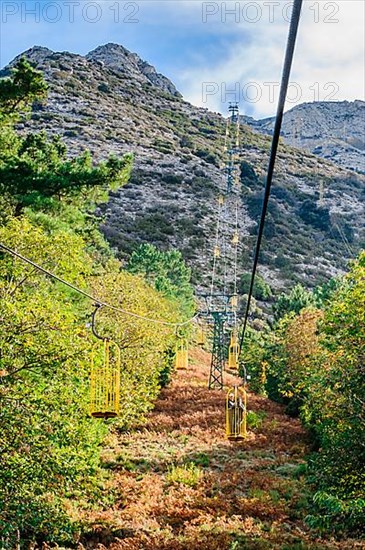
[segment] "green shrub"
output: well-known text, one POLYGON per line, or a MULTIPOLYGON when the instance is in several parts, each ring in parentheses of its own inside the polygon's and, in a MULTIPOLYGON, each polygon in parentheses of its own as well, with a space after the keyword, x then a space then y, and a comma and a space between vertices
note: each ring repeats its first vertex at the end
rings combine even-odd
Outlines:
POLYGON ((309 527, 322 533, 330 533, 338 535, 343 535, 347 533, 354 535, 363 533, 364 528, 365 498, 343 499, 326 491, 320 491, 315 494, 313 499, 315 512, 307 516, 305 520, 309 527))
POLYGON ((196 453, 192 458, 191 463, 192 461, 195 465, 200 466, 204 468, 209 467, 210 463, 210 460, 208 455, 204 453, 196 453))
POLYGON ((180 146, 184 148, 184 147, 192 149, 194 144, 190 136, 186 135, 184 135, 180 140, 180 146))
POLYGON ((184 177, 183 175, 172 173, 164 173, 161 178, 164 183, 170 186, 179 186, 183 183, 184 177))
POLYGON ((308 199, 303 202, 299 208, 298 213, 305 223, 309 224, 313 227, 320 230, 324 231, 328 231, 331 227, 331 223, 329 209, 324 207, 319 207, 314 199, 308 199))
POLYGON ((251 188, 258 186, 259 182, 259 179, 252 165, 251 165, 246 161, 242 161, 240 165, 240 179, 242 184, 247 186, 251 188))
POLYGON ((201 479, 202 475, 202 471, 194 462, 190 462, 180 466, 176 465, 172 465, 168 468, 168 472, 166 475, 166 480, 171 484, 175 483, 185 485, 193 488, 197 486, 201 479))
POLYGON ((215 154, 208 150, 200 149, 195 150, 195 155, 204 160, 208 163, 212 164, 218 167, 220 166, 219 160, 216 154, 215 154))
POLYGON ((264 411, 260 411, 256 412, 249 410, 247 412, 247 428, 251 430, 261 429, 260 428, 267 415, 264 411))
MULTIPOLYGON (((254 284, 253 295, 255 299, 262 300, 269 300, 272 296, 272 292, 270 286, 266 283, 264 279, 258 275, 256 275, 254 284)), ((240 294, 247 294, 249 290, 251 279, 251 274, 245 273, 240 277, 239 284, 239 290, 240 294)))
POLYGON ((108 84, 106 83, 101 83, 98 87, 98 91, 102 92, 103 93, 110 93, 110 88, 108 84))

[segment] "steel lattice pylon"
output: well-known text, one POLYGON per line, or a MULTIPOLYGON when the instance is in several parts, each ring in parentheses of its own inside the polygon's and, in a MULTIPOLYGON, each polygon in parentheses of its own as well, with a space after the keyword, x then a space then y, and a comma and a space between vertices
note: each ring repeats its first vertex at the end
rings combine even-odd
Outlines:
POLYGON ((225 161, 224 172, 226 179, 226 187, 217 198, 217 210, 215 240, 213 250, 212 272, 210 290, 210 294, 200 294, 206 300, 206 309, 200 312, 201 317, 205 317, 208 323, 213 326, 212 353, 208 389, 223 389, 223 373, 226 361, 231 353, 231 348, 226 341, 226 333, 227 327, 237 335, 238 290, 237 285, 237 268, 239 237, 238 217, 240 194, 240 168, 239 164, 240 146, 240 121, 238 103, 230 103, 229 110, 230 115, 227 119, 224 150, 225 154, 225 161), (231 263, 230 267, 232 280, 227 283, 228 261, 231 263))
POLYGON ((217 293, 212 296, 211 294, 199 293, 198 295, 201 300, 201 310, 199 315, 201 319, 205 319, 206 324, 212 327, 212 353, 208 389, 223 389, 223 371, 225 367, 227 356, 227 352, 226 331, 227 327, 233 326, 235 318, 230 306, 230 302, 233 297, 231 294, 221 294, 217 293), (203 305, 205 302, 205 308, 203 305))

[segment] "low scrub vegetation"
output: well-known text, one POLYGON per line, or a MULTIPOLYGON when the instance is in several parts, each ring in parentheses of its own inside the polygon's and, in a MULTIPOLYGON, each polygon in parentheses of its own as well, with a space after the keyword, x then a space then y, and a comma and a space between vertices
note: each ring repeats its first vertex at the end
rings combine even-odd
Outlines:
POLYGON ((275 305, 276 322, 273 329, 258 333, 250 332, 243 354, 243 359, 252 377, 252 387, 273 399, 285 404, 288 414, 299 416, 311 435, 313 447, 317 449, 311 456, 308 463, 308 474, 317 491, 314 497, 312 513, 308 515, 307 523, 323 532, 342 533, 364 533, 365 491, 364 463, 365 457, 364 447, 365 431, 364 413, 365 393, 363 356, 365 348, 364 318, 365 314, 365 253, 352 263, 349 273, 341 280, 335 280, 317 289, 312 294, 299 285, 295 287, 290 294, 281 296, 275 305))

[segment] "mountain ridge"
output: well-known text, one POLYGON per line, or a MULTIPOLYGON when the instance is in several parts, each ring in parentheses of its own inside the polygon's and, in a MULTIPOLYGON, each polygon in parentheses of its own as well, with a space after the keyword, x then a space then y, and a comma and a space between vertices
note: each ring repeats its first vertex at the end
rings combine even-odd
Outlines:
POLYGON ((84 56, 80 54, 76 54, 66 51, 60 52, 56 52, 46 47, 36 45, 17 56, 4 69, 0 70, 0 76, 9 74, 9 68, 13 67, 21 57, 25 57, 31 61, 42 62, 48 57, 56 56, 60 55, 86 59, 86 60, 100 63, 102 67, 105 65, 116 70, 125 72, 126 69, 134 69, 134 73, 139 73, 144 76, 152 84, 178 97, 182 97, 170 80, 162 74, 157 72, 155 68, 147 62, 141 59, 139 55, 128 50, 121 45, 112 43, 107 43, 96 48, 84 56), (123 60, 126 67, 127 68, 123 68, 123 60))
MULTIPOLYGON (((24 120, 18 125, 19 132, 45 130, 50 135, 60 132, 69 148, 70 154, 78 154, 88 147, 97 160, 105 158, 111 153, 119 154, 134 152, 135 161, 131 181, 127 186, 111 195, 109 204, 100 206, 98 212, 105 235, 121 259, 126 259, 140 242, 150 242, 163 249, 171 247, 179 248, 193 269, 194 282, 198 289, 206 289, 209 284, 218 196, 225 189, 225 176, 223 172, 225 120, 223 116, 192 105, 183 99, 172 83, 137 55, 118 45, 109 44, 97 48, 85 56, 35 47, 17 57, 25 56, 43 72, 50 87, 48 105, 35 104, 30 120, 24 120)), ((279 151, 260 267, 260 271, 269 284, 278 289, 299 282, 311 286, 343 271, 349 258, 364 244, 364 212, 365 180, 363 176, 305 151, 281 143, 279 151), (336 227, 340 227, 352 250, 351 254, 336 227)), ((241 132, 240 198, 239 225, 241 240, 239 260, 242 271, 249 271, 263 194, 264 178, 270 150, 270 137, 242 125, 241 132)), ((233 229, 234 220, 227 219, 224 230, 228 242, 233 229)), ((0 74, 5 77, 14 61, 0 74)))
MULTIPOLYGON (((285 143, 303 149, 337 164, 363 174, 365 173, 365 101, 358 99, 357 100, 336 102, 332 101, 323 101, 300 104, 285 112, 283 121, 281 134, 285 143)), ((256 120, 251 117, 242 116, 242 121, 250 126, 253 130, 266 135, 272 135, 274 126, 274 117, 256 120)))

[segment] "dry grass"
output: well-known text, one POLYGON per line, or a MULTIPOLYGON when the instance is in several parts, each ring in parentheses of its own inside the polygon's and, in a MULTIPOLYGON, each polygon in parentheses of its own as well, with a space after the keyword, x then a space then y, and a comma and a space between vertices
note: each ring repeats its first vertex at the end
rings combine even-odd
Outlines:
MULTIPOLYGON (((302 476, 293 475, 307 451, 305 434, 298 421, 287 417, 280 406, 260 397, 250 394, 248 404, 252 411, 265 411, 266 416, 261 426, 250 434, 244 443, 230 443, 225 438, 224 395, 219 391, 208 391, 207 386, 209 356, 200 350, 195 350, 191 359, 189 370, 178 371, 172 384, 162 392, 146 428, 129 434, 121 434, 110 439, 110 448, 105 450, 105 463, 112 471, 114 489, 117 495, 114 508, 89 515, 88 520, 92 527, 89 539, 82 542, 86 549, 131 550, 291 550, 352 549, 365 547, 354 541, 333 542, 315 539, 305 526, 303 520, 307 512, 308 489, 302 476), (199 479, 185 483, 178 477, 190 468, 199 473, 199 479), (177 479, 171 479, 171 472, 178 472, 177 479)), ((238 379, 226 373, 225 382, 232 385, 238 379)))

